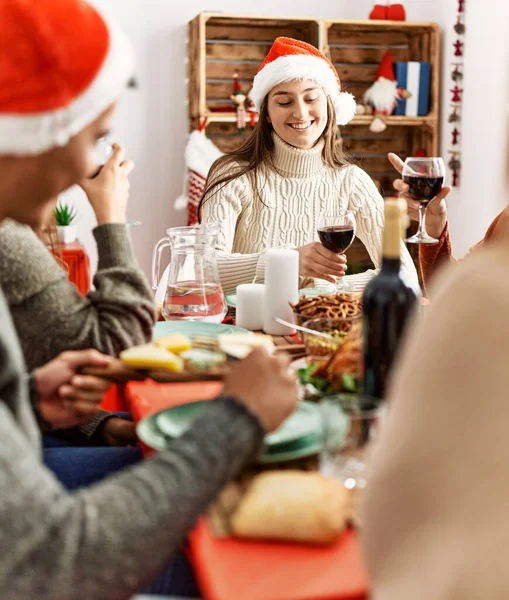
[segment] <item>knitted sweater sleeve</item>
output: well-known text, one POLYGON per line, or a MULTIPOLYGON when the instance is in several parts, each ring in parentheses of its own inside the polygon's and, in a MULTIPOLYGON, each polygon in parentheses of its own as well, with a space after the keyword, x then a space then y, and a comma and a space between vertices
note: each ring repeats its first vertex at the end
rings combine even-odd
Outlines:
POLYGON ((99 258, 98 269, 94 279, 95 290, 83 297, 68 279, 66 274, 57 264, 44 245, 30 228, 8 223, 0 228, 0 283, 6 296, 29 370, 36 368, 49 361, 62 351, 94 348, 105 353, 115 355, 127 347, 145 342, 151 338, 155 315, 152 293, 141 270, 138 266, 126 226, 121 224, 102 225, 94 229, 99 258))
POLYGON ((246 254, 232 253, 237 222, 241 218, 244 203, 250 201, 250 187, 246 176, 241 176, 220 187, 204 200, 202 207, 202 223, 220 223, 216 255, 221 283, 225 293, 233 293, 238 285, 251 282, 256 279, 263 279, 265 267, 265 252, 246 254))
POLYGON ((0 488, 3 494, 0 509, 0 599, 11 600, 23 598, 80 600, 87 598, 98 600, 125 600, 154 578, 178 549, 187 533, 224 484, 235 475, 260 447, 264 433, 257 419, 241 404, 229 397, 220 397, 209 404, 186 434, 172 443, 171 449, 104 481, 72 495, 65 491, 50 472, 43 466, 14 421, 10 410, 0 401, 0 488))
MULTIPOLYGON (((357 236, 365 246, 376 268, 380 268, 382 260, 382 242, 384 222, 384 201, 374 183, 367 173, 358 167, 352 166, 348 174, 349 182, 349 207, 356 217, 357 229, 357 236)), ((419 282, 416 267, 403 241, 401 241, 401 273, 408 285, 417 290, 419 289, 419 282)))

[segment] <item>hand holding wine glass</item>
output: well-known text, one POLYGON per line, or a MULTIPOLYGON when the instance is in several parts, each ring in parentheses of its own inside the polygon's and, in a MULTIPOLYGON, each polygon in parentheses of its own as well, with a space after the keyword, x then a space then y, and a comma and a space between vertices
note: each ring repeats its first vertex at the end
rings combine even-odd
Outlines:
MULTIPOLYGON (((320 215, 318 226, 318 234, 321 242, 324 248, 337 255, 343 255, 353 242, 355 237, 356 227, 356 223, 354 215, 351 211, 339 211, 325 212, 320 215)), ((346 283, 345 283, 342 276, 336 278, 336 291, 348 291, 352 288, 346 283)))
POLYGON ((313 278, 323 279, 332 283, 336 281, 335 277, 341 277, 345 275, 347 267, 347 260, 345 255, 339 255, 327 249, 319 242, 313 242, 304 246, 297 248, 299 255, 299 275, 306 278, 310 277, 313 278))
MULTIPOLYGON (((439 238, 443 231, 447 222, 447 212, 446 199, 451 189, 449 186, 443 186, 434 198, 428 203, 426 212, 425 223, 425 227, 428 234, 434 238, 439 238)), ((421 205, 420 201, 413 198, 410 194, 410 186, 402 179, 396 179, 393 184, 394 188, 398 191, 400 196, 406 200, 408 208, 408 215, 412 220, 419 221, 419 213, 421 205)), ((402 174, 405 166, 405 162, 400 157, 393 153, 389 153, 388 158, 391 163, 398 173, 402 174)))

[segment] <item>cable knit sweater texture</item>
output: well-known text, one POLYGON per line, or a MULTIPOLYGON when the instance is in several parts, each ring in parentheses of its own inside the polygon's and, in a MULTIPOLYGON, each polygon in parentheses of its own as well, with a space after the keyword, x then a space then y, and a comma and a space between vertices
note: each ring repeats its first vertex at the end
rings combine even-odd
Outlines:
MULTIPOLYGON (((248 173, 211 192, 203 202, 202 221, 220 223, 220 232, 218 242, 218 264, 221 281, 226 293, 233 292, 238 284, 264 280, 265 249, 277 247, 300 247, 318 240, 317 227, 320 213, 339 209, 350 210, 355 214, 357 225, 357 236, 365 246, 376 268, 381 265, 384 212, 383 200, 371 178, 359 167, 352 165, 334 169, 326 166, 322 158, 323 140, 310 150, 295 149, 274 134, 275 149, 274 162, 277 171, 263 165, 258 172, 259 197, 254 197, 254 173, 248 173)), ((407 250, 402 242, 402 269, 405 277, 410 284, 418 286, 417 271, 407 250)), ((350 276, 352 283, 366 282, 366 276, 350 276)))

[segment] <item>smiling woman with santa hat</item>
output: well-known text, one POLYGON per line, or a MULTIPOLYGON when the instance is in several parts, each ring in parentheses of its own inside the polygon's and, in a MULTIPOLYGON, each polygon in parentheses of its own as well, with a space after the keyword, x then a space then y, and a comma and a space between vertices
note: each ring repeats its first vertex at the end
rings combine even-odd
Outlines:
MULTIPOLYGON (((345 275, 346 258, 328 250, 317 241, 318 218, 322 212, 352 211, 356 219, 358 236, 366 247, 375 266, 380 267, 384 217, 383 200, 371 178, 359 167, 348 164, 337 141, 337 125, 346 125, 354 117, 356 105, 352 95, 341 91, 341 84, 333 64, 314 47, 302 41, 282 37, 277 38, 254 79, 251 97, 259 114, 259 120, 252 134, 238 150, 218 159, 212 167, 200 206, 200 213, 203 223, 219 223, 218 262, 223 289, 227 292, 235 291, 236 285, 264 278, 265 250, 270 247, 294 247, 300 252, 299 271, 301 277, 333 281, 334 276, 345 275)), ((409 283, 418 287, 417 273, 407 250, 402 247, 402 260, 404 275, 409 283)), ((370 277, 352 276, 354 286, 362 287, 370 277)))

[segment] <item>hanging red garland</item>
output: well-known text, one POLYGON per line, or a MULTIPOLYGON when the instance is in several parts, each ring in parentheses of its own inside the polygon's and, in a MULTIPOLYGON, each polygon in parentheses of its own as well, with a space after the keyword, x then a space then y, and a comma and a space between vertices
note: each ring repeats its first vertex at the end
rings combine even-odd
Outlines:
POLYGON ((458 0, 458 6, 455 25, 453 27, 453 33, 455 41, 452 45, 454 50, 454 61, 451 65, 451 71, 450 76, 454 86, 450 89, 451 97, 451 110, 449 114, 448 121, 450 124, 450 148, 449 153, 451 157, 448 164, 450 170, 452 174, 452 186, 457 187, 460 182, 461 158, 460 148, 461 136, 461 115, 463 88, 461 87, 463 76, 464 39, 465 31, 464 19, 465 7, 465 0, 458 0))

